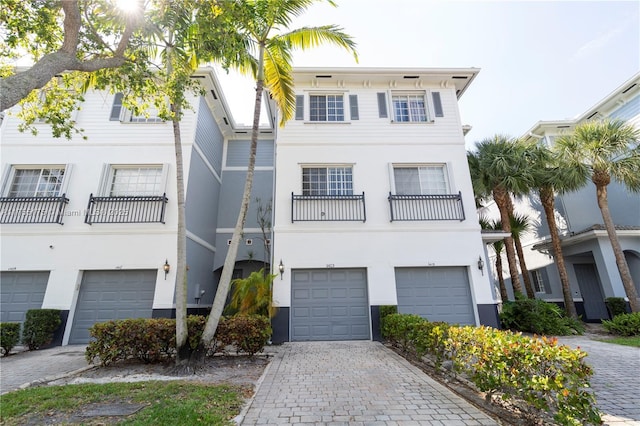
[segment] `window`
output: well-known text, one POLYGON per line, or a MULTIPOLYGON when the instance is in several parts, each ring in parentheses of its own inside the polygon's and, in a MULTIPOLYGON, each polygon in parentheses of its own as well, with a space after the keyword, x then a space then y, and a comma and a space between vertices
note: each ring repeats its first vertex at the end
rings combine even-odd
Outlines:
POLYGON ((424 165, 426 166, 412 167, 408 166, 398 167, 393 167, 396 195, 418 195, 449 194, 449 187, 445 165, 424 165))
POLYGON ((538 270, 531 271, 533 280, 534 290, 537 293, 546 293, 545 282, 544 277, 542 272, 539 268, 538 270))
POLYGON ((109 196, 155 196, 163 194, 163 166, 124 166, 122 167, 114 167, 111 172, 108 189, 109 196))
POLYGON ((303 195, 353 195, 352 171, 352 167, 329 167, 325 168, 303 168, 302 184, 303 190, 303 195))
POLYGON ((392 97, 392 101, 394 112, 394 120, 398 122, 427 122, 426 105, 424 95, 420 94, 412 94, 398 95, 394 94, 392 97))
POLYGON ((64 178, 65 167, 54 167, 52 168, 17 168, 13 169, 7 196, 11 198, 16 197, 56 197, 60 195, 64 178))
POLYGON ((310 121, 330 121, 328 122, 344 121, 344 104, 343 95, 310 95, 310 121))
POLYGON ((117 121, 137 123, 161 123, 165 121, 158 117, 159 113, 157 109, 152 107, 149 108, 146 115, 135 115, 123 106, 123 94, 120 92, 115 94, 110 115, 110 121, 117 121))

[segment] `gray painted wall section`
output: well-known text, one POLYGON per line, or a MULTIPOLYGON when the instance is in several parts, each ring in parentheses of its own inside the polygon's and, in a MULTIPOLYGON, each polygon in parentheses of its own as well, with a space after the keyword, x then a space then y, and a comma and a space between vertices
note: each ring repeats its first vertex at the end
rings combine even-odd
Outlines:
POLYGON ((626 103, 611 113, 610 116, 611 118, 624 120, 626 121, 640 114, 640 95, 637 95, 626 103))
MULTIPOLYGON (((226 163, 226 167, 247 167, 249 156, 250 140, 232 140, 228 142, 227 150, 226 163)), ((272 138, 271 140, 258 140, 256 155, 256 167, 272 167, 274 164, 274 142, 272 138)))
MULTIPOLYGON (((269 259, 265 259, 265 250, 261 233, 253 233, 245 232, 243 236, 243 240, 240 244, 236 258, 236 262, 247 260, 253 260, 260 264, 256 269, 256 270, 261 268, 264 261, 269 262, 269 259), (247 245, 246 240, 251 238, 253 245, 247 245)), ((215 270, 223 266, 228 250, 227 241, 232 238, 232 233, 218 233, 216 244, 216 254, 215 261, 212 268, 215 270)))
MULTIPOLYGON (((219 200, 218 219, 218 228, 234 228, 237 220, 237 216, 240 208, 246 177, 246 171, 225 170, 223 173, 223 184, 219 200)), ((245 228, 258 228, 257 215, 257 205, 256 198, 261 198, 263 206, 272 199, 273 189, 273 171, 255 171, 250 204, 246 219, 245 228)))
POLYGON ((193 149, 189 174, 189 183, 186 196, 186 220, 187 230, 204 240, 211 245, 215 245, 216 233, 216 225, 218 218, 218 201, 220 194, 220 182, 216 179, 197 152, 193 149))
POLYGON ((195 140, 196 145, 200 148, 208 162, 209 162, 219 175, 221 174, 223 151, 223 145, 224 139, 206 102, 204 97, 200 97, 200 101, 195 140))
POLYGON ((215 253, 199 244, 187 238, 187 256, 189 269, 187 273, 187 304, 191 305, 196 303, 195 297, 199 295, 201 290, 205 291, 200 300, 200 305, 210 305, 213 301, 217 284, 213 279, 213 265, 215 253))

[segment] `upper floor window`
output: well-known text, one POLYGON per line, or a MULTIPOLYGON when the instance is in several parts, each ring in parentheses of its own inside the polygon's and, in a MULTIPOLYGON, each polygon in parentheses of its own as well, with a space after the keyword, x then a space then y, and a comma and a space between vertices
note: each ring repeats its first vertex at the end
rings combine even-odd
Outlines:
POLYGON ((392 101, 394 113, 394 120, 398 122, 427 122, 427 117, 426 104, 424 94, 394 94, 392 97, 392 101))
POLYGON ((157 166, 112 166, 109 182, 108 192, 109 196, 154 196, 163 194, 163 167, 159 165, 157 166))
POLYGON ((310 95, 310 121, 327 121, 332 122, 345 120, 344 109, 344 100, 343 95, 310 95))
POLYGON ((64 178, 65 168, 60 166, 55 167, 39 168, 13 168, 10 177, 10 184, 7 193, 7 197, 55 197, 60 195, 64 178))
POLYGON ((353 179, 351 167, 310 167, 308 168, 303 168, 302 183, 303 195, 353 195, 353 179))
POLYGON ((397 195, 423 195, 446 194, 450 193, 446 171, 446 167, 443 165, 405 166, 394 166, 393 172, 394 172, 395 189, 397 195))
POLYGON ((138 123, 160 123, 165 122, 158 116, 159 112, 154 108, 150 108, 145 115, 135 115, 123 105, 123 93, 120 92, 115 94, 110 116, 111 121, 131 122, 138 123))

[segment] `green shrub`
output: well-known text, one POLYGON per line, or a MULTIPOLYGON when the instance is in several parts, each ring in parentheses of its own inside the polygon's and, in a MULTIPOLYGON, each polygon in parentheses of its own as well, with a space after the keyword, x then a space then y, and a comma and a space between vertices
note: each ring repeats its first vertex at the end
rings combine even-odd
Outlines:
POLYGON ((633 313, 615 315, 612 320, 603 320, 602 323, 605 329, 611 333, 622 336, 636 336, 640 335, 640 312, 635 312, 633 313))
MULTIPOLYGON (((175 331, 175 319, 158 318, 156 319, 134 319, 116 320, 95 324, 88 330, 92 339, 88 345, 85 354, 86 359, 90 363, 98 362, 102 365, 108 365, 112 363, 129 359, 137 359, 146 363, 154 363, 163 362, 175 357, 176 336, 175 331)), ((213 346, 208 348, 208 354, 213 354, 219 352, 229 345, 235 346, 237 352, 245 352, 251 355, 261 351, 272 332, 269 321, 266 317, 258 316, 238 316, 227 319, 222 316, 217 330, 213 346)), ((206 324, 206 318, 201 316, 187 316, 188 342, 191 349, 197 349, 206 324)))
POLYGON ((626 302, 624 298, 620 297, 609 297, 604 300, 610 315, 612 319, 613 318, 618 315, 627 313, 626 310, 626 302))
POLYGON ((397 306, 395 305, 381 305, 379 309, 379 316, 381 321, 384 318, 388 315, 397 313, 397 306))
POLYGON ((8 355, 13 348, 17 345, 20 339, 20 335, 21 323, 5 322, 0 324, 0 347, 3 351, 3 355, 8 355))
POLYGON ((442 323, 432 323, 414 315, 389 314, 383 319, 382 329, 384 337, 407 352, 421 356, 426 355, 435 360, 439 368, 444 360, 451 360, 455 372, 464 374, 480 390, 487 393, 489 398, 495 394, 506 400, 512 400, 531 415, 540 416, 550 413, 557 424, 566 425, 601 424, 600 414, 595 405, 595 398, 588 390, 592 370, 584 362, 585 352, 557 345, 557 339, 524 337, 520 334, 486 327, 460 327, 442 323))
POLYGON ((516 331, 529 332, 544 335, 564 335, 583 334, 585 329, 584 323, 566 316, 563 311, 558 305, 537 299, 528 299, 522 296, 517 296, 515 301, 511 301, 504 303, 500 317, 501 323, 503 328, 516 331))
POLYGON ((26 311, 26 319, 23 328, 22 342, 31 350, 36 350, 48 344, 52 341, 54 333, 61 323, 60 310, 54 309, 35 309, 26 311))

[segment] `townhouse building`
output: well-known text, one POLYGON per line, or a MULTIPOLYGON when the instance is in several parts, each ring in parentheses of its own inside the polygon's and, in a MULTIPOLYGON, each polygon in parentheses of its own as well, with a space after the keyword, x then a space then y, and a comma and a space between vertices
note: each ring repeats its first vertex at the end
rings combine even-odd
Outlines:
MULTIPOLYGON (((610 318, 604 301, 608 297, 626 297, 613 252, 596 199, 595 186, 590 182, 581 190, 556 195, 556 218, 561 234, 563 252, 572 292, 578 313, 587 321, 597 321, 610 318)), ((554 259, 548 228, 542 207, 538 198, 534 195, 514 201, 516 212, 524 213, 531 219, 532 229, 521 238, 526 261, 537 298, 564 305, 560 279, 554 259)), ((538 121, 521 138, 552 146, 557 137, 571 133, 577 124, 590 120, 607 118, 623 120, 636 127, 640 126, 640 72, 627 80, 604 98, 574 119, 546 121, 538 121)), ((619 183, 612 181, 607 190, 610 211, 636 288, 640 291, 640 194, 632 192, 619 183)), ((496 206, 491 204, 480 213, 489 217, 499 217, 496 206)), ((513 297, 506 260, 504 274, 509 294, 513 297)))

